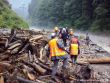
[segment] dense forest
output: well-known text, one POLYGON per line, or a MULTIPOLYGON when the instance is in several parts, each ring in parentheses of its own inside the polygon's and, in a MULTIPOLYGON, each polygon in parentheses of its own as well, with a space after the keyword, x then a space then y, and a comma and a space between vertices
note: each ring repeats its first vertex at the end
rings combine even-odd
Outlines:
POLYGON ((49 27, 58 26, 69 27, 73 27, 79 30, 79 29, 82 30, 100 31, 110 31, 110 0, 32 0, 30 5, 29 6, 29 10, 30 18, 32 25, 45 26, 51 26, 49 27))
POLYGON ((23 21, 23 19, 17 16, 16 13, 11 10, 11 6, 7 0, 0 0, 0 28, 22 28, 20 27, 24 28, 28 28, 29 27, 28 24, 23 21))

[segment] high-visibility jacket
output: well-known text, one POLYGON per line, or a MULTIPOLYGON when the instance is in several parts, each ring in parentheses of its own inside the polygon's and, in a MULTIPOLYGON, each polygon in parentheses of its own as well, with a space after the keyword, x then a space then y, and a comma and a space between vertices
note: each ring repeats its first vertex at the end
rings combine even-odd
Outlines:
POLYGON ((70 55, 78 55, 78 44, 71 44, 70 47, 70 55))
POLYGON ((78 39, 74 37, 71 39, 71 42, 77 44, 78 43, 78 39))
POLYGON ((53 39, 49 41, 50 54, 51 58, 53 56, 63 56, 67 53, 66 52, 58 47, 57 43, 57 39, 53 39))

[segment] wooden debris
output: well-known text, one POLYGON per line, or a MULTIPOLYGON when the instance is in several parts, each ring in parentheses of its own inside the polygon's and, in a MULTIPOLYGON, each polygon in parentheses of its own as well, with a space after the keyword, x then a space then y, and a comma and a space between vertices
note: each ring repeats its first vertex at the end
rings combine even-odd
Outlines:
POLYGON ((0 83, 4 83, 4 77, 2 76, 0 76, 0 83))
MULTIPOLYGON (((71 68, 65 69, 65 73, 63 70, 61 66, 62 64, 59 66, 62 70, 58 70, 55 79, 59 80, 56 82, 56 81, 52 79, 50 74, 52 71, 52 62, 48 65, 46 64, 47 60, 48 60, 46 56, 49 53, 46 53, 45 47, 49 40, 46 36, 46 32, 44 33, 43 33, 40 31, 38 32, 26 30, 12 30, 11 33, 9 33, 0 37, 0 47, 1 45, 0 52, 0 83, 51 83, 70 83, 70 80, 78 80, 82 79, 87 80, 91 79, 91 68, 89 68, 90 63, 91 64, 95 64, 110 63, 110 58, 106 57, 105 57, 98 59, 90 59, 86 58, 80 59, 78 57, 77 65, 74 66, 76 67, 71 67, 68 65, 71 68)), ((89 47, 87 46, 81 46, 81 49, 86 49, 89 47)), ((72 63, 67 63, 70 64, 72 63)))

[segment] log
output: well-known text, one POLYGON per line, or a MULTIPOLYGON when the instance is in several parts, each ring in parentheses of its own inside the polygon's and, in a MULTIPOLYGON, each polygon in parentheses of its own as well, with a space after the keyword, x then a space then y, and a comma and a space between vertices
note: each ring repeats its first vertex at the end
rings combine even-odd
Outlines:
POLYGON ((0 76, 0 83, 4 83, 4 77, 2 76, 0 76))
POLYGON ((44 37, 41 35, 38 36, 38 35, 30 39, 30 41, 37 41, 42 38, 44 37))
POLYGON ((85 60, 91 64, 110 64, 110 57, 103 57, 103 58, 91 59, 85 60))
POLYGON ((11 69, 12 67, 13 66, 9 63, 5 62, 0 62, 0 72, 2 72, 6 69, 11 69))
POLYGON ((34 74, 33 74, 29 72, 27 72, 27 75, 29 79, 34 81, 36 79, 34 74))
MULTIPOLYGON (((39 65, 48 71, 49 72, 47 73, 52 72, 52 68, 49 67, 44 64, 46 63, 44 63, 39 59, 37 59, 41 62, 37 62, 35 63, 39 65)), ((60 77, 62 77, 62 74, 59 72, 57 72, 56 75, 60 77)))
POLYGON ((7 49, 11 50, 21 45, 22 44, 19 43, 15 44, 7 49))
POLYGON ((18 40, 12 43, 8 44, 8 47, 10 47, 16 44, 17 43, 21 42, 21 40, 18 40))
POLYGON ((17 79, 19 83, 36 83, 38 82, 31 81, 18 76, 17 75, 17 79))
POLYGON ((88 63, 91 64, 110 64, 110 57, 103 57, 101 58, 89 59, 78 59, 77 63, 82 64, 88 63))
POLYGON ((34 64, 24 61, 22 61, 23 63, 29 65, 34 68, 34 70, 38 73, 43 75, 44 74, 48 71, 35 63, 32 63, 34 64))
POLYGON ((49 71, 52 71, 52 68, 49 67, 44 64, 46 63, 42 63, 44 62, 39 59, 37 60, 40 61, 35 63, 37 64, 49 71))
POLYGON ((8 44, 12 42, 13 39, 16 35, 16 31, 17 30, 13 29, 11 31, 10 37, 8 43, 8 44))
POLYGON ((46 70, 40 66, 35 63, 32 64, 35 66, 37 72, 38 71, 41 75, 42 73, 42 75, 46 73, 47 70, 46 70))
POLYGON ((36 79, 34 74, 30 73, 27 69, 23 69, 23 72, 28 79, 29 77, 29 80, 33 80, 34 81, 36 79))
POLYGON ((28 67, 29 66, 23 65, 23 71, 26 76, 27 77, 31 80, 33 80, 33 82, 36 78, 37 77, 33 74, 34 70, 33 69, 28 67))

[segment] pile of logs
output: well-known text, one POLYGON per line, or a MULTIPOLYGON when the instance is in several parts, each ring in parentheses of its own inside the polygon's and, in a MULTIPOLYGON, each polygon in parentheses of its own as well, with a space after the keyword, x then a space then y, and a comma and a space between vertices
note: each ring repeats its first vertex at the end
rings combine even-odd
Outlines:
MULTIPOLYGON (((59 72, 58 70, 56 77, 56 80, 52 80, 50 74, 52 70, 52 61, 50 64, 46 64, 47 61, 48 63, 47 55, 46 57, 47 51, 46 53, 45 47, 48 42, 49 39, 48 39, 47 35, 42 32, 35 32, 27 30, 16 30, 12 29, 10 33, 1 34, 0 37, 0 83, 63 83, 63 82, 67 83, 74 82, 79 83, 81 82, 77 80, 81 79, 86 80, 91 79, 92 71, 88 64, 84 65, 85 64, 76 65, 75 67, 71 67, 71 65, 69 65, 67 70, 63 74, 58 68, 59 72)), ((62 69, 61 66, 60 69, 62 69)), ((69 64, 71 64, 70 62, 69 64)))

